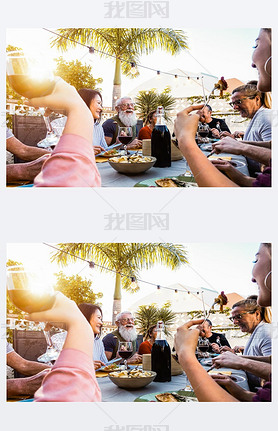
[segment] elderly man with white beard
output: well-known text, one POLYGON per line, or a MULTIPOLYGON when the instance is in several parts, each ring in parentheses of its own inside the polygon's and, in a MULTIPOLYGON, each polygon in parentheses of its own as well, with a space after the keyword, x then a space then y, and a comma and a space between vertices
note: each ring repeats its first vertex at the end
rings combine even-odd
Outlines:
POLYGON ((142 361, 142 356, 137 353, 138 347, 137 338, 137 334, 136 329, 134 325, 134 319, 132 315, 129 311, 123 311, 116 316, 116 321, 117 329, 111 333, 106 335, 102 340, 104 345, 105 353, 108 360, 112 360, 116 357, 119 357, 118 353, 118 349, 119 341, 128 341, 132 342, 133 348, 133 352, 131 357, 126 361, 129 363, 136 363, 142 361))
POLYGON ((116 142, 118 134, 118 127, 132 127, 133 136, 132 141, 128 144, 127 148, 141 148, 142 143, 137 139, 138 131, 136 126, 137 124, 137 119, 136 115, 134 111, 134 104, 133 100, 129 97, 125 96, 117 100, 115 106, 117 113, 116 115, 108 119, 102 124, 104 132, 106 142, 108 146, 112 145, 116 142))

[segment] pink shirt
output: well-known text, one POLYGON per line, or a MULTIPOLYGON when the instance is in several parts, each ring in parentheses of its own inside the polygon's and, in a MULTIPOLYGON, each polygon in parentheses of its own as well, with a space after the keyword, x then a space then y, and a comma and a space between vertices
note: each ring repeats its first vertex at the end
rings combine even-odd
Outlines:
POLYGON ((72 134, 63 134, 56 147, 49 158, 44 163, 41 171, 34 180, 34 187, 101 187, 101 182, 100 175, 97 168, 92 144, 84 138, 80 136, 72 134))
POLYGON ((35 392, 35 402, 101 402, 101 393, 97 382, 92 359, 88 355, 81 351, 74 349, 63 349, 51 371, 46 376, 43 381, 42 386, 35 392))

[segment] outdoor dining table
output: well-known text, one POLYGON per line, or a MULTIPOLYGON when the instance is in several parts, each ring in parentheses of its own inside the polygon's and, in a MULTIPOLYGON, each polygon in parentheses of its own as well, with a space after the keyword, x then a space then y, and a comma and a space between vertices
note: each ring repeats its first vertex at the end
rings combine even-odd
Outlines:
MULTIPOLYGON (((138 183, 143 181, 147 183, 145 180, 149 180, 161 178, 174 177, 180 176, 185 174, 186 168, 186 163, 184 158, 176 161, 172 161, 171 167, 162 168, 154 167, 143 173, 136 175, 128 175, 122 174, 113 169, 110 165, 108 161, 103 163, 97 163, 97 167, 100 173, 101 177, 102 187, 134 187, 138 183)), ((235 155, 228 153, 222 153, 217 155, 219 157, 223 156, 227 157, 231 157, 231 161, 235 161, 242 162, 243 166, 239 166, 237 169, 242 173, 249 176, 249 173, 245 157, 240 155, 235 155)), ((202 151, 207 156, 209 153, 209 151, 202 151)), ((190 181, 194 181, 194 177, 191 178, 190 181)))
MULTIPOLYGON (((151 382, 148 386, 134 390, 129 390, 117 387, 108 377, 97 378, 97 381, 101 390, 103 402, 133 402, 137 398, 143 395, 154 393, 161 393, 173 391, 177 391, 185 388, 187 384, 186 379, 186 373, 180 374, 182 375, 172 376, 171 382, 151 382)), ((232 371, 232 376, 238 376, 242 377, 242 381, 237 383, 245 390, 249 390, 249 387, 247 379, 246 374, 243 370, 237 370, 226 368, 222 368, 214 372, 228 371, 232 371)), ((204 366, 205 369, 209 369, 209 367, 204 366)))

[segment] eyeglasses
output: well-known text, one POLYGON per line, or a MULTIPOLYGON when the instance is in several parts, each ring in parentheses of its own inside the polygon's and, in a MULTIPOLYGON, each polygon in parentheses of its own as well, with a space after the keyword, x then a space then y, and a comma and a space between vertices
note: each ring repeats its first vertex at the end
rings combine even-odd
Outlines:
POLYGON ((247 99, 253 99, 257 96, 248 96, 250 97, 245 97, 241 99, 239 99, 233 102, 229 102, 229 105, 232 107, 236 106, 235 105, 239 106, 243 103, 241 102, 247 99))
POLYGON ((121 321, 122 324, 124 324, 128 322, 128 321, 133 322, 134 322, 134 318, 122 318, 121 321))
POLYGON ((123 103, 119 106, 121 106, 121 108, 125 109, 129 107, 134 108, 134 103, 123 103))
POLYGON ((234 316, 229 317, 229 320, 233 322, 235 320, 241 320, 244 315, 249 314, 254 314, 256 310, 252 310, 254 311, 243 312, 245 313, 238 314, 234 316))

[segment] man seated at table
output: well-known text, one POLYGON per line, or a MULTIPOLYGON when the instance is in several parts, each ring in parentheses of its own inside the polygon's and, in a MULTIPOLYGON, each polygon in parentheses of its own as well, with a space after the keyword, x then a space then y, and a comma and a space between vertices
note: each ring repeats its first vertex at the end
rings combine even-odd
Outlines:
POLYGON ((14 350, 10 343, 7 343, 6 346, 7 366, 8 366, 25 375, 31 377, 21 378, 15 378, 7 379, 7 398, 14 398, 24 396, 33 396, 34 394, 41 385, 42 381, 46 374, 51 368, 49 365, 44 364, 34 361, 30 361, 23 358, 18 354, 14 350))
POLYGON ((44 162, 50 156, 50 152, 44 149, 30 146, 24 144, 15 137, 10 129, 6 127, 6 143, 7 157, 6 176, 7 184, 15 183, 20 182, 32 182, 39 173, 44 162), (14 155, 28 163, 13 163, 13 155, 14 155))
MULTIPOLYGON (((232 315, 231 319, 236 326, 239 326, 240 330, 251 335, 244 348, 237 346, 233 349, 226 346, 221 349, 221 351, 230 351, 234 353, 242 350, 244 356, 248 357, 251 356, 270 356, 272 352, 271 327, 270 322, 269 311, 267 308, 257 305, 256 299, 247 299, 235 303, 232 307, 232 315)), ((247 373, 249 386, 252 390, 260 386, 260 379, 256 377, 251 373, 247 373)))
POLYGON ((205 105, 201 110, 200 122, 208 124, 210 130, 209 134, 209 138, 219 138, 221 132, 225 131, 230 133, 230 130, 225 121, 225 120, 218 118, 212 117, 212 109, 210 105, 205 105))
POLYGON ((131 149, 135 149, 142 148, 142 143, 137 138, 138 134, 137 125, 137 119, 136 115, 134 111, 134 102, 130 97, 126 96, 117 100, 115 105, 116 115, 106 120, 102 125, 104 132, 106 142, 108 146, 115 144, 117 139, 119 127, 132 127, 132 134, 133 132, 132 141, 128 144, 127 148, 131 149))
POLYGON ((118 350, 119 342, 120 341, 132 342, 133 348, 132 356, 126 361, 129 363, 136 363, 141 362, 142 356, 137 353, 138 350, 137 335, 136 329, 134 325, 134 318, 132 314, 128 311, 123 311, 116 316, 116 320, 115 322, 118 328, 111 333, 106 335, 102 340, 104 345, 106 355, 108 360, 112 360, 116 357, 120 357, 117 354, 118 350))
POLYGON ((230 345, 224 334, 218 333, 212 331, 212 322, 208 319, 206 319, 201 326, 202 326, 202 335, 204 336, 209 340, 210 344, 209 351, 212 352, 218 353, 220 352, 220 348, 224 346, 228 346, 230 349, 230 345))

